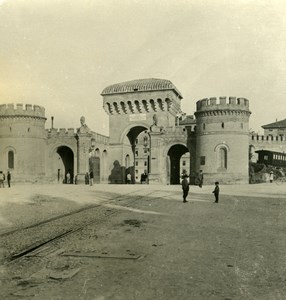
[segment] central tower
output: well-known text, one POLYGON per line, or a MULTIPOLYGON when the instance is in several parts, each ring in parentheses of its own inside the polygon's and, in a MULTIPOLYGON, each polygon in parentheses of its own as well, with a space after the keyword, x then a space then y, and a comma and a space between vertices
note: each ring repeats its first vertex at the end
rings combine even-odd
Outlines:
MULTIPOLYGON (((170 80, 151 78, 147 79, 134 80, 111 85, 105 88, 101 94, 103 97, 103 107, 109 116, 110 146, 110 171, 117 167, 117 176, 116 183, 122 183, 126 180, 123 170, 134 165, 135 147, 136 140, 139 134, 143 131, 149 131, 150 125, 154 126, 152 132, 159 134, 167 127, 174 126, 177 114, 180 110, 182 95, 170 80), (130 165, 126 165, 126 156, 134 158, 130 165), (121 174, 122 178, 120 178, 119 173, 121 174)), ((152 155, 150 162, 150 173, 152 174, 156 168, 156 163, 159 158, 152 155)), ((151 147, 156 146, 153 143, 151 147)))

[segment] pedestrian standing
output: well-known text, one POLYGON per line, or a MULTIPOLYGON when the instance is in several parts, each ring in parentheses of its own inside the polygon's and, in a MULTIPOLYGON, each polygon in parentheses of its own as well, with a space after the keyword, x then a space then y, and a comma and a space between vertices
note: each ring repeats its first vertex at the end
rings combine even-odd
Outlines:
POLYGON ((220 191, 219 186, 219 182, 216 181, 215 184, 215 188, 213 192, 211 193, 214 193, 215 199, 214 203, 218 203, 219 199, 219 189, 220 191))
POLYGON ((68 173, 66 175, 67 180, 67 184, 71 184, 70 183, 71 176, 69 170, 68 173))
POLYGON ((131 175, 129 172, 127 175, 127 184, 131 184, 131 175))
POLYGON ((183 203, 189 202, 186 199, 188 195, 189 191, 189 185, 188 176, 185 174, 183 177, 182 184, 181 182, 183 193, 183 203))
POLYGON ((271 171, 270 174, 270 183, 272 183, 274 178, 273 171, 271 171))
POLYGON ((89 183, 89 174, 90 173, 86 172, 85 177, 85 184, 88 185, 89 183))
POLYGON ((9 189, 11 186, 10 184, 11 180, 11 174, 8 170, 7 173, 7 181, 9 189))
POLYGON ((204 177, 203 172, 204 171, 200 170, 199 177, 199 187, 202 188, 203 182, 204 177))
POLYGON ((5 176, 3 172, 1 170, 0 172, 0 188, 3 187, 4 189, 4 184, 5 176))
POLYGON ((93 176, 93 171, 90 171, 89 180, 90 186, 93 186, 93 180, 94 174, 93 176))

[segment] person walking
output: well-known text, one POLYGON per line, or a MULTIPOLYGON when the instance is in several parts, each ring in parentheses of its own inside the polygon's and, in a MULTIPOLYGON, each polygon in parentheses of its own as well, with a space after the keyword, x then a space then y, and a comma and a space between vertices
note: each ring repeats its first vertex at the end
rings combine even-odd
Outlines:
POLYGON ((182 184, 181 182, 183 193, 183 203, 189 202, 186 199, 188 195, 189 191, 189 183, 187 174, 186 173, 183 177, 182 184))
POLYGON ((198 180, 199 178, 199 187, 202 188, 204 175, 203 176, 203 172, 201 169, 198 178, 199 176, 198 180))
POLYGON ((86 172, 85 177, 85 184, 88 185, 89 185, 89 174, 90 173, 86 172))
POLYGON ((219 187, 219 183, 217 180, 215 183, 215 188, 213 192, 211 193, 214 193, 215 199, 214 203, 218 203, 219 199, 219 189, 220 191, 219 187))
POLYGON ((93 186, 93 180, 94 174, 93 176, 93 171, 90 171, 89 180, 90 186, 93 186))
POLYGON ((0 172, 0 188, 3 187, 4 189, 4 184, 5 176, 3 172, 1 170, 0 172))
POLYGON ((8 170, 7 173, 7 181, 9 189, 11 186, 10 184, 11 180, 11 174, 8 170))
POLYGON ((71 184, 70 183, 71 176, 69 170, 66 175, 67 180, 67 184, 71 184))

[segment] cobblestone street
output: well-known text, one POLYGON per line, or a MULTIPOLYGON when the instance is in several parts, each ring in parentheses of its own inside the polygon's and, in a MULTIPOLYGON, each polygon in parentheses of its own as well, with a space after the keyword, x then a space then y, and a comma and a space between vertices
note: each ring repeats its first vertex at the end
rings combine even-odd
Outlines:
POLYGON ((285 197, 286 185, 277 186, 273 184, 221 186, 220 204, 214 204, 213 186, 191 187, 187 203, 182 202, 181 186, 129 185, 95 185, 91 187, 82 185, 21 185, 0 190, 1 200, 0 204, 1 284, 1 299, 160 299, 285 299, 286 263, 285 255, 286 241, 284 230, 286 221, 285 215, 286 201, 285 197))

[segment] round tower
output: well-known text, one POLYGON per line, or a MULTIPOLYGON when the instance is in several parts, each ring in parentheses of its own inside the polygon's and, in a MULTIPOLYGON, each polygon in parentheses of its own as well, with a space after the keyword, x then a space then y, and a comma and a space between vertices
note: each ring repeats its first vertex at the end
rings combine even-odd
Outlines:
POLYGON ((197 101, 197 108, 195 113, 196 119, 196 171, 203 170, 204 176, 204 182, 208 184, 214 184, 215 181, 225 184, 236 183, 248 183, 248 167, 249 159, 248 155, 249 141, 249 117, 251 113, 249 110, 249 102, 246 98, 226 97, 219 97, 218 99, 214 97, 197 101))
POLYGON ((5 104, 0 106, 0 171, 2 171, 6 174, 7 170, 11 171, 13 181, 37 181, 45 175, 45 144, 46 140, 45 121, 46 121, 44 108, 36 105, 33 106, 29 104, 24 105, 22 104, 5 104))

